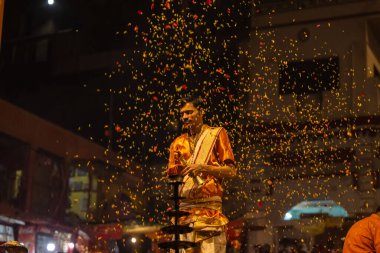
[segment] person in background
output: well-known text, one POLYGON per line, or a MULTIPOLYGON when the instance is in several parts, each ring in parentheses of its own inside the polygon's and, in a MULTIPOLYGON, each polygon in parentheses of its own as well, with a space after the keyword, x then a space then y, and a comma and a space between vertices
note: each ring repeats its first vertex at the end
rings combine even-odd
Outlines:
POLYGON ((375 213, 370 216, 363 219, 353 224, 349 230, 346 236, 343 248, 343 253, 371 253, 380 252, 380 207, 378 207, 375 213))

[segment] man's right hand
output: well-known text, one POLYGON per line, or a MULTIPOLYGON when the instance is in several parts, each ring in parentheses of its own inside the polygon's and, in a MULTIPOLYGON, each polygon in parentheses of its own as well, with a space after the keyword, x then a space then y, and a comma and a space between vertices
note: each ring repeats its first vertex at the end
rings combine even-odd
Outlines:
POLYGON ((170 168, 168 168, 167 173, 168 176, 181 175, 183 170, 185 169, 186 165, 178 164, 170 168))

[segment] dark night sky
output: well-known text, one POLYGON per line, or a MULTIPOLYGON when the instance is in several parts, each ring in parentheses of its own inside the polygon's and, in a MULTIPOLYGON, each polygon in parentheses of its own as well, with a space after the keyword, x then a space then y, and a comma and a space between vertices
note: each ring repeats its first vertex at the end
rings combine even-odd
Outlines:
MULTIPOLYGON (((130 96, 110 94, 109 89, 120 90, 127 86, 130 92, 137 92, 128 75, 115 75, 110 79, 104 75, 115 70, 114 62, 110 62, 108 67, 85 72, 81 72, 68 75, 55 75, 49 72, 49 65, 60 60, 51 56, 47 62, 34 64, 22 62, 10 63, 11 48, 15 45, 31 45, 41 36, 69 30, 79 30, 80 36, 78 55, 86 55, 115 50, 122 50, 132 55, 139 51, 142 40, 130 33, 121 37, 114 34, 138 26, 140 30, 149 30, 149 24, 147 19, 161 4, 157 1, 135 1, 107 0, 89 1, 57 0, 53 6, 49 6, 45 0, 39 0, 27 1, 16 0, 6 1, 5 8, 3 44, 1 55, 0 81, 2 84, 0 90, 2 98, 63 127, 87 138, 91 137, 103 145, 107 145, 109 131, 103 127, 109 124, 110 120, 115 124, 130 126, 134 123, 129 120, 136 112, 127 109, 121 116, 119 109, 125 107, 130 96), (152 3, 156 5, 152 11, 152 3), (53 23, 53 28, 49 27, 53 23)), ((220 14, 231 10, 232 19, 238 24, 235 29, 213 31, 214 36, 221 41, 232 35, 237 35, 238 39, 231 43, 228 49, 230 53, 226 57, 216 44, 212 56, 226 58, 221 61, 220 65, 225 67, 237 61, 236 47, 239 40, 246 39, 249 20, 249 8, 246 1, 215 1, 215 8, 205 11, 203 5, 189 1, 189 11, 196 15, 206 14, 206 27, 212 27, 216 20, 224 22, 220 14)), ((219 84, 227 88, 229 95, 237 93, 232 81, 218 80, 219 84)), ((138 95, 147 100, 139 105, 134 100, 136 106, 145 106, 149 108, 154 101, 148 93, 138 95)), ((145 146, 149 146, 160 139, 145 136, 145 146)), ((192 83, 200 82, 200 79, 210 79, 205 75, 189 78, 192 83)), ((118 150, 117 139, 121 137, 114 130, 113 147, 118 150)), ((157 131, 156 136, 161 136, 174 133, 172 128, 164 132, 157 131)), ((144 151, 144 147, 133 148, 121 152, 134 153, 139 149, 144 151)), ((151 92, 158 94, 162 91, 162 87, 152 87, 151 92)), ((190 85, 186 93, 191 93, 200 87, 190 85)), ((223 95, 215 95, 214 102, 223 101, 223 95)), ((147 79, 153 78, 153 74, 143 70, 147 79)), ((140 153, 140 160, 145 155, 140 153)), ((55 37, 48 35, 49 39, 55 37)), ((163 121, 159 124, 167 124, 163 121)))

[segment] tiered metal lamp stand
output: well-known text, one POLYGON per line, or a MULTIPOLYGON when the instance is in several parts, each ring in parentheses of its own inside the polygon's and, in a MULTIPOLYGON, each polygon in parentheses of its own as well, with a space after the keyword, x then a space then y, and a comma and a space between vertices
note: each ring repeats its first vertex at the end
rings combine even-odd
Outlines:
POLYGON ((174 201, 174 208, 166 213, 170 217, 174 217, 174 225, 167 226, 160 229, 165 233, 174 235, 174 240, 166 242, 159 243, 159 247, 167 250, 171 249, 175 250, 175 253, 179 253, 179 249, 183 249, 196 247, 196 242, 182 241, 180 239, 180 234, 190 233, 193 229, 191 227, 184 225, 178 225, 179 218, 185 216, 189 215, 189 212, 181 211, 179 209, 179 201, 184 198, 178 195, 179 186, 184 183, 182 181, 183 177, 177 175, 175 176, 169 176, 169 184, 173 186, 173 196, 169 198, 174 201))

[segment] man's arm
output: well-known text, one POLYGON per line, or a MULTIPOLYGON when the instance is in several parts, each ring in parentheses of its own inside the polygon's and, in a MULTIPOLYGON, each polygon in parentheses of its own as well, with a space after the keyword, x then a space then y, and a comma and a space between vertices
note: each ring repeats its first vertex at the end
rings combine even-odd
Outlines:
POLYGON ((235 176, 237 171, 235 167, 232 163, 227 163, 226 165, 222 166, 218 166, 202 164, 191 164, 186 167, 181 173, 182 175, 186 175, 188 174, 196 176, 202 173, 204 175, 209 175, 214 176, 214 177, 223 179, 226 178, 231 178, 235 176))
POLYGON ((175 146, 174 141, 170 146, 170 150, 169 160, 166 172, 167 176, 177 175, 181 172, 184 167, 183 165, 179 164, 178 163, 178 155, 179 157, 178 151, 175 146))

